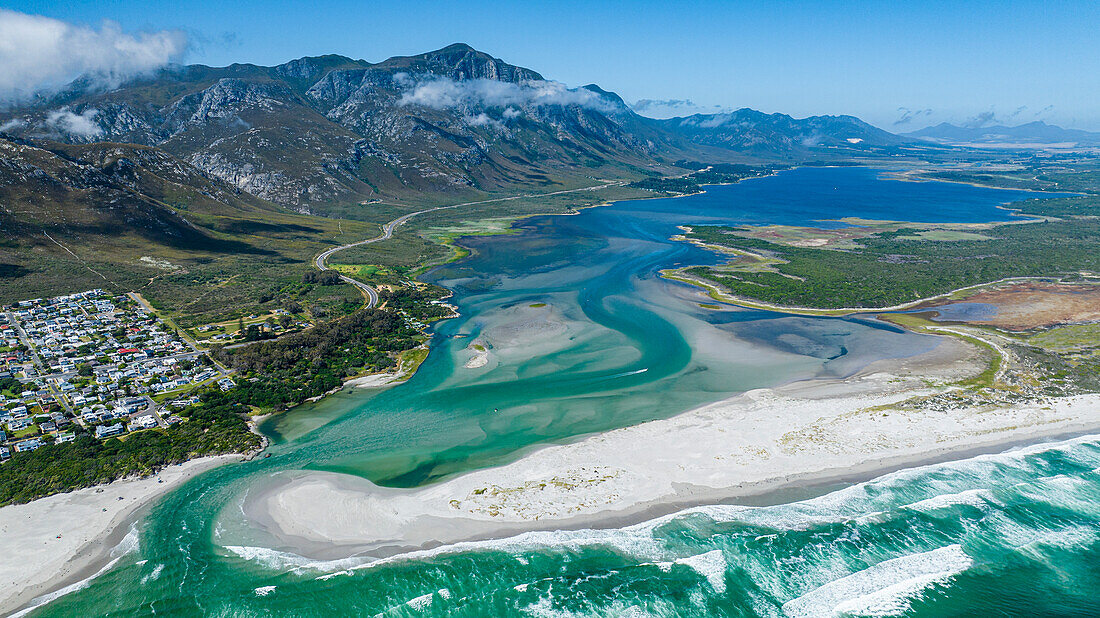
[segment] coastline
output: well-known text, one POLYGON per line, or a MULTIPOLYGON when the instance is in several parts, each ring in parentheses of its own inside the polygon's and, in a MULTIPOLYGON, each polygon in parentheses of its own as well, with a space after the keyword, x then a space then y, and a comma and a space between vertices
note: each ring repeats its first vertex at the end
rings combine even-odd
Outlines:
POLYGON ((771 389, 759 389, 665 419, 585 437, 571 443, 542 447, 500 467, 478 470, 413 490, 382 488, 358 477, 333 473, 297 472, 280 475, 249 498, 243 510, 254 527, 271 537, 271 546, 309 560, 343 560, 351 557, 364 563, 413 551, 471 541, 503 538, 530 531, 619 526, 665 515, 693 505, 718 503, 755 504, 802 499, 856 479, 869 479, 896 470, 1080 434, 1100 432, 1100 395, 1086 395, 993 409, 893 411, 890 406, 911 397, 936 392, 925 380, 951 381, 979 370, 968 344, 948 339, 937 349, 913 359, 880 361, 852 378, 809 380, 771 389))
POLYGON ((116 481, 112 483, 49 496, 24 504, 3 506, 0 510, 0 542, 9 558, 0 564, 0 614, 7 615, 31 604, 37 599, 94 577, 112 558, 112 552, 124 539, 146 508, 162 496, 200 473, 230 462, 245 460, 243 455, 224 455, 196 459, 164 468, 158 475, 116 481))

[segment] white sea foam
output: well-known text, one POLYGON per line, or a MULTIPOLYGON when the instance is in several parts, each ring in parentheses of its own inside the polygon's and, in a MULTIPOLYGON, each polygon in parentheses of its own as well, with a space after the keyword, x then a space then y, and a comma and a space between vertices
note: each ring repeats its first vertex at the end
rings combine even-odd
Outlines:
POLYGON ((885 616, 903 613, 917 594, 933 585, 946 582, 969 567, 973 562, 960 545, 951 545, 934 550, 887 560, 823 585, 783 605, 784 612, 793 618, 817 618, 847 614, 885 616))
POLYGON ((138 550, 140 538, 136 523, 131 525, 127 533, 119 543, 110 552, 110 556, 115 557, 119 557, 138 550))
POLYGON ((960 492, 940 495, 902 506, 902 508, 928 513, 933 511, 958 505, 967 505, 982 508, 988 506, 988 502, 992 499, 992 493, 986 489, 973 489, 960 492))
POLYGON ((157 564, 151 572, 141 578, 140 583, 143 585, 151 581, 158 579, 162 572, 164 568, 164 564, 157 564))
MULTIPOLYGON (((1056 450, 1078 450, 1079 446, 1091 447, 1099 436, 1089 436, 1051 444, 1038 445, 994 455, 985 455, 963 461, 937 464, 895 472, 874 480, 800 502, 764 507, 713 505, 695 507, 620 529, 543 531, 529 532, 502 539, 464 542, 377 559, 359 557, 328 561, 319 561, 265 548, 231 546, 226 549, 241 557, 274 568, 321 571, 325 579, 387 564, 428 559, 443 555, 482 551, 510 552, 522 563, 526 561, 521 553, 548 550, 566 552, 592 547, 605 547, 641 561, 649 561, 663 570, 667 562, 683 558, 673 553, 659 537, 661 527, 671 523, 687 524, 690 516, 702 516, 719 523, 745 523, 778 531, 799 530, 836 523, 866 523, 867 512, 877 505, 890 509, 878 516, 885 517, 899 509, 927 512, 957 504, 988 505, 993 501, 992 493, 985 489, 960 489, 959 485, 990 482, 991 477, 1003 475, 1005 465, 1018 466, 1029 456, 1056 450), (943 494, 905 504, 898 504, 906 486, 919 486, 933 490, 943 487, 943 494), (946 470, 964 476, 944 479, 935 474, 946 470)), ((1033 535, 1020 534, 1013 545, 1018 547, 1035 540, 1033 535)), ((900 580, 882 585, 877 590, 899 584, 900 580)))
POLYGON ((428 593, 411 599, 404 604, 413 609, 420 610, 424 609, 431 605, 433 600, 433 593, 428 593))
POLYGON ((277 587, 273 585, 254 588, 254 593, 256 596, 263 597, 268 595, 272 593, 277 587))
POLYGON ((674 563, 688 566, 704 577, 715 591, 720 594, 724 593, 726 589, 725 574, 727 565, 726 560, 721 550, 713 550, 706 553, 676 560, 674 563))
POLYGON ((315 560, 294 554, 262 547, 244 546, 225 546, 225 549, 243 559, 254 562, 271 569, 278 570, 290 570, 296 573, 308 570, 313 571, 342 571, 362 564, 369 559, 353 557, 328 561, 315 560))

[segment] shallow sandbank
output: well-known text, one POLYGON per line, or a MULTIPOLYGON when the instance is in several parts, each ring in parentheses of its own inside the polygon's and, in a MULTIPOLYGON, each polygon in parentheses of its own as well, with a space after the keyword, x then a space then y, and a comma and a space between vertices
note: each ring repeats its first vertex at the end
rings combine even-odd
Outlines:
POLYGON ((932 352, 911 359, 882 361, 847 380, 810 380, 772 389, 759 389, 673 417, 591 436, 570 444, 539 449, 505 466, 476 471, 427 487, 410 490, 382 488, 357 477, 331 473, 300 472, 281 475, 252 495, 243 507, 252 524, 271 538, 271 547, 314 559, 389 555, 406 550, 462 541, 507 536, 521 531, 621 525, 695 504, 710 502, 758 502, 763 494, 779 491, 796 496, 803 488, 876 475, 926 462, 969 456, 977 450, 997 450, 1013 444, 1100 428, 1100 394, 999 408, 899 411, 890 407, 904 399, 937 391, 927 381, 947 381, 981 371, 967 344, 947 339, 932 352))

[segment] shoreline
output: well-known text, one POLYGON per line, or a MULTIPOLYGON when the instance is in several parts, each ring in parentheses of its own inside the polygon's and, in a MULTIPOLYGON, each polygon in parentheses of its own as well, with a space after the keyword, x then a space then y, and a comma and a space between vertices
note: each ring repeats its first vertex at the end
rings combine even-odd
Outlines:
POLYGON ((574 442, 538 448, 505 465, 475 471, 412 490, 379 487, 362 478, 334 473, 300 472, 281 474, 256 492, 243 507, 251 526, 271 538, 265 545, 313 561, 354 559, 365 563, 415 551, 466 542, 505 538, 526 532, 616 526, 638 523, 700 504, 730 503, 750 505, 795 501, 897 470, 1006 450, 1014 446, 1047 442, 1059 436, 1090 435, 1100 430, 1100 395, 1086 395, 988 410, 883 413, 883 409, 913 396, 935 392, 923 380, 933 374, 946 381, 978 369, 967 344, 949 340, 921 358, 880 361, 852 378, 807 380, 772 389, 759 389, 665 419, 583 437, 574 442))
POLYGON ((19 556, 19 562, 8 560, 0 565, 0 579, 4 592, 0 593, 0 614, 9 615, 34 603, 38 599, 93 578, 112 560, 112 554, 143 514, 157 499, 201 473, 233 461, 244 461, 246 456, 236 454, 193 459, 181 464, 167 466, 156 475, 120 480, 111 483, 48 496, 28 503, 0 507, 0 544, 10 557, 19 556))
POLYGON ((768 303, 734 295, 723 290, 719 284, 682 273, 689 267, 660 271, 660 276, 665 279, 682 283, 698 288, 711 299, 744 308, 762 310, 793 315, 821 317, 847 317, 855 315, 872 315, 899 312, 920 308, 925 304, 945 300, 951 300, 956 294, 973 291, 1006 283, 1020 283, 1030 281, 1043 281, 1065 283, 1058 278, 1035 276, 1013 277, 967 286, 932 296, 889 307, 870 308, 820 308, 773 305, 768 303))
MULTIPOLYGON (((422 553, 480 544, 503 543, 529 533, 546 533, 588 530, 611 530, 639 525, 693 509, 710 506, 764 507, 805 501, 898 472, 1014 451, 1086 437, 1100 440, 1100 421, 1062 431, 994 441, 961 449, 946 449, 928 454, 871 461, 854 469, 808 473, 778 480, 721 488, 685 485, 679 493, 638 504, 634 508, 583 515, 561 521, 552 527, 502 522, 492 529, 443 541, 432 539, 416 545, 384 545, 368 549, 356 544, 332 545, 334 552, 300 551, 311 544, 307 539, 284 536, 289 542, 276 551, 289 566, 300 560, 302 566, 328 572, 332 575, 415 556, 422 553)), ((230 552, 237 553, 232 546, 227 546, 230 552)))

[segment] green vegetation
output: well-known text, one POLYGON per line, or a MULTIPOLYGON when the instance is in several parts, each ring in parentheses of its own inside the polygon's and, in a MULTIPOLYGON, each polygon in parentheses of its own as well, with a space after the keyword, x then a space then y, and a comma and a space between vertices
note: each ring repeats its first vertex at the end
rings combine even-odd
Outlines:
POLYGON ((394 230, 392 237, 384 242, 363 245, 342 251, 333 256, 342 264, 370 264, 382 266, 398 278, 414 277, 434 265, 442 264, 464 255, 465 249, 461 249, 461 236, 508 232, 512 222, 520 218, 538 214, 567 214, 609 201, 636 199, 650 196, 650 192, 615 184, 597 185, 593 183, 590 189, 552 195, 534 195, 515 198, 494 198, 494 201, 465 205, 459 208, 438 210, 420 215, 394 230))
POLYGON ((692 161, 679 161, 676 166, 696 170, 684 176, 674 177, 650 177, 628 184, 629 187, 655 192, 678 194, 692 194, 703 190, 701 185, 733 184, 743 179, 764 176, 786 168, 786 166, 753 166, 742 164, 729 164, 717 163, 709 165, 692 161))
POLYGON ((399 380, 407 380, 415 373, 417 369, 427 358, 429 351, 426 345, 421 346, 401 353, 399 360, 399 371, 403 374, 399 380))
POLYGON ((1003 278, 1029 276, 1072 277, 1083 271, 1100 273, 1100 253, 1096 249, 1096 240, 1100 235, 1100 196, 1044 200, 1030 200, 1021 204, 1027 214, 1067 218, 1027 224, 990 225, 978 239, 944 240, 942 236, 930 242, 911 229, 879 233, 860 240, 857 248, 848 251, 780 245, 762 239, 739 236, 748 228, 699 227, 684 236, 690 240, 764 256, 771 262, 762 270, 755 260, 741 258, 724 268, 687 268, 686 273, 716 282, 741 297, 778 305, 824 308, 892 306, 1003 278))
POLYGON ((629 185, 631 187, 649 191, 670 193, 685 194, 698 193, 701 189, 700 184, 690 177, 679 177, 675 178, 648 178, 634 182, 629 185))
POLYGON ((1027 342, 1031 345, 1043 348, 1053 352, 1084 357, 1100 357, 1100 324, 1071 324, 1052 328, 1035 334, 1028 337, 1027 342))
POLYGON ((1040 165, 1036 167, 1026 167, 1018 170, 998 171, 948 171, 928 172, 920 175, 921 178, 959 182, 1007 188, 1064 192, 1100 193, 1100 170, 1088 168, 1078 169, 1067 169, 1063 166, 1046 168, 1040 165))
POLYGON ((104 483, 134 475, 146 476, 157 472, 165 466, 182 462, 195 457, 246 452, 260 447, 262 438, 250 431, 243 417, 248 408, 230 401, 218 391, 209 391, 201 403, 179 413, 186 421, 165 428, 142 431, 103 441, 82 432, 71 444, 48 444, 30 452, 13 454, 11 460, 0 466, 0 506, 15 503, 22 503, 53 494, 104 483))
POLYGON ((392 289, 384 289, 379 292, 379 297, 384 306, 388 309, 399 311, 418 321, 429 322, 441 319, 452 314, 451 309, 440 302, 450 294, 447 290, 437 286, 403 286, 392 289))
POLYGON ((364 309, 344 317, 322 323, 309 330, 288 335, 273 341, 258 343, 234 349, 216 348, 211 353, 212 357, 238 372, 237 387, 226 392, 226 398, 232 402, 267 410, 282 410, 340 387, 345 379, 366 372, 376 372, 396 367, 398 354, 421 345, 423 336, 405 323, 404 318, 390 310, 364 309))

